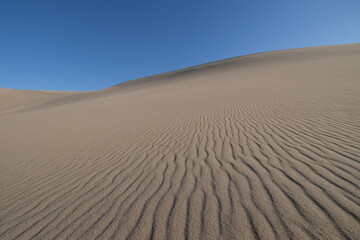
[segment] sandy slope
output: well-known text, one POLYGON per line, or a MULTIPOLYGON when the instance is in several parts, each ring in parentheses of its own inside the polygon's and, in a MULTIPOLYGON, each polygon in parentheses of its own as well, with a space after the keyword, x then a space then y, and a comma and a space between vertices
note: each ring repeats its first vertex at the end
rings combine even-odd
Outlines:
POLYGON ((0 89, 0 239, 360 239, 360 44, 288 50, 239 57, 128 82, 100 91, 81 93, 23 91, 0 89))

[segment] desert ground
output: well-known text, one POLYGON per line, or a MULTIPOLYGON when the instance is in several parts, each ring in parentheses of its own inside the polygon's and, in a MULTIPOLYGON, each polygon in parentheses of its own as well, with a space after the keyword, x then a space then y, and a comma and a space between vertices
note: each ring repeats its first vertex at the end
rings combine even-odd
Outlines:
POLYGON ((228 59, 122 83, 112 87, 92 92, 61 92, 0 89, 0 239, 205 239, 360 239, 360 44, 348 44, 268 52, 228 59))

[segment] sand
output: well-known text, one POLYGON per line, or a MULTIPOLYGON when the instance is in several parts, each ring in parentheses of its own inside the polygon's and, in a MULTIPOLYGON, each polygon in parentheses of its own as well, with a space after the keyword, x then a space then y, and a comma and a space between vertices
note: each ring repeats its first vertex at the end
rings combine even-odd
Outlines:
POLYGON ((0 239, 248 239, 360 239, 360 43, 289 50, 256 54, 229 59, 131 81, 106 89, 90 92, 53 92, 0 89, 0 239))

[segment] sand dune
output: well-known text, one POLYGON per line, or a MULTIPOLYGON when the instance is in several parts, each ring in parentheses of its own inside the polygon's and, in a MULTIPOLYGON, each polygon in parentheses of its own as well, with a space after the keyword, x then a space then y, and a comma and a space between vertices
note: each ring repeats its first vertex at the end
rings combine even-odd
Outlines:
POLYGON ((229 59, 136 80, 98 91, 79 93, 9 90, 0 88, 0 239, 302 239, 360 239, 360 43, 270 52, 229 59))

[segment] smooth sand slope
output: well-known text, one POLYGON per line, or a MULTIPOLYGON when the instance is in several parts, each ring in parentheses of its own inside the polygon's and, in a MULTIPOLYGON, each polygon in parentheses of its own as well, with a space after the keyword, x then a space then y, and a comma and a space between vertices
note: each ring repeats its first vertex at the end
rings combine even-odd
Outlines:
POLYGON ((99 91, 80 93, 27 91, 0 89, 0 239, 248 239, 360 239, 360 44, 352 44, 270 52, 234 58, 132 81, 99 91))

